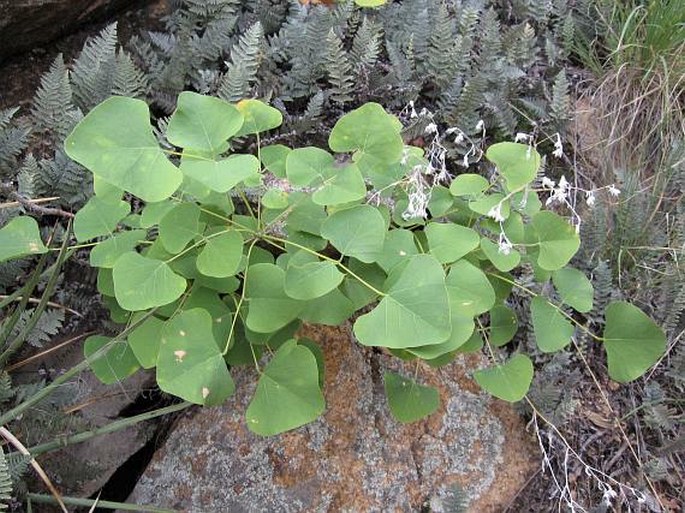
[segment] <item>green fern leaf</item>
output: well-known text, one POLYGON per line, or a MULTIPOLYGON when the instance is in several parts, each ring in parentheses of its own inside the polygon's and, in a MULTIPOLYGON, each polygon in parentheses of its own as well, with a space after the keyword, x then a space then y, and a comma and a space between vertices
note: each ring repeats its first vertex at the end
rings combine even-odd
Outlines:
POLYGON ((326 39, 326 45, 328 50, 327 57, 327 65, 328 79, 331 86, 330 96, 331 100, 340 103, 350 102, 353 98, 352 94, 354 89, 354 85, 352 77, 352 67, 344 50, 341 41, 331 28, 326 39))
POLYGON ((261 48, 263 43, 264 35, 261 23, 256 21, 240 38, 231 50, 231 61, 228 65, 228 69, 221 82, 218 92, 219 97, 230 102, 236 102, 248 95, 251 83, 255 80, 260 64, 263 53, 261 48))

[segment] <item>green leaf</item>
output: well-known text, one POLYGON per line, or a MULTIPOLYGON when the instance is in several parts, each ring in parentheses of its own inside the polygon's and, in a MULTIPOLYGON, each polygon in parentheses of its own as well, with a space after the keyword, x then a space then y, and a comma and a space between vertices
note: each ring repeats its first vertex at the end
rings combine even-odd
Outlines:
POLYGON ((413 256, 418 254, 413 232, 403 229, 396 229, 387 231, 382 252, 376 262, 387 272, 400 263, 405 261, 413 256))
POLYGON ((259 177, 259 160, 252 155, 236 154, 222 160, 215 161, 209 160, 202 160, 184 156, 181 163, 180 169, 185 176, 195 180, 209 189, 222 194, 228 192, 240 183, 253 177, 259 177))
POLYGON ((486 151, 486 158, 497 166, 500 173, 506 181, 508 189, 511 191, 518 189, 532 182, 536 177, 540 164, 541 158, 538 152, 530 146, 522 144, 510 142, 501 142, 491 145, 486 151))
POLYGON ((235 387, 223 357, 212 334, 212 319, 205 310, 197 308, 181 312, 167 322, 162 331, 162 336, 157 363, 157 383, 162 390, 196 404, 211 406, 220 404, 235 391, 235 387))
POLYGON ((361 344, 369 346, 379 346, 398 349, 436 344, 446 341, 451 333, 450 309, 443 269, 439 262, 431 255, 418 255, 408 260, 406 264, 394 267, 386 281, 386 294, 372 311, 358 318, 354 325, 354 333, 361 344))
POLYGON ((186 202, 177 205, 163 216, 159 223, 159 238, 164 248, 169 252, 173 254, 179 253, 185 248, 188 243, 200 234, 199 220, 201 212, 200 208, 194 203, 186 202))
POLYGON ((528 391, 533 377, 533 365, 529 357, 522 354, 516 354, 506 363, 492 368, 479 370, 474 373, 474 378, 479 385, 489 393, 498 398, 508 402, 516 402, 524 398, 528 391))
POLYGON ((626 302, 612 302, 606 309, 606 323, 604 333, 604 343, 607 354, 609 375, 613 380, 624 383, 637 379, 641 376, 661 358, 666 349, 666 338, 663 332, 646 314, 636 307, 626 302))
POLYGON ((275 176, 279 178, 286 178, 286 165, 287 157, 292 150, 284 145, 277 144, 261 147, 260 156, 262 165, 275 176))
POLYGON ((548 211, 542 211, 532 217, 531 225, 534 229, 535 242, 539 245, 538 265, 543 269, 553 271, 560 269, 567 265, 580 247, 580 239, 573 226, 557 215, 548 211))
POLYGON ((346 296, 352 301, 355 310, 361 309, 377 299, 378 297, 377 293, 366 285, 367 283, 377 290, 381 290, 387 277, 382 268, 375 264, 365 264, 355 259, 350 259, 348 263, 348 268, 358 277, 365 282, 363 283, 353 276, 348 275, 343 282, 341 289, 346 296))
POLYGON ((324 296, 340 285, 344 276, 333 263, 327 261, 321 262, 318 261, 301 264, 290 262, 286 270, 285 275, 284 289, 287 295, 295 299, 306 301, 324 296))
POLYGON ((500 205, 501 213, 502 217, 506 219, 509 215, 511 210, 509 201, 504 199, 503 194, 495 193, 474 199, 469 201, 468 206, 472 211, 482 215, 488 215, 491 210, 499 205, 500 205))
POLYGON ((480 246, 486 256, 498 270, 506 272, 518 266, 522 257, 519 252, 513 249, 510 250, 509 254, 501 253, 499 246, 486 238, 482 238, 480 244, 480 246))
POLYGON ((104 346, 111 343, 111 338, 97 335, 88 337, 84 344, 84 354, 92 371, 101 382, 108 385, 119 382, 136 372, 140 367, 134 355, 126 342, 127 341, 116 341, 111 344, 111 347, 98 356, 93 355, 104 346))
POLYGON ((447 214, 454 204, 454 199, 447 188, 439 185, 433 185, 428 204, 428 209, 433 218, 441 217, 447 214))
POLYGON ((274 108, 269 106, 263 102, 253 99, 245 99, 237 103, 236 107, 241 112, 244 117, 244 122, 241 128, 235 135, 235 137, 266 132, 281 125, 283 120, 281 112, 274 108))
POLYGON ((514 312, 509 308, 503 305, 496 305, 490 312, 490 317, 489 340, 492 345, 498 347, 505 345, 512 340, 518 329, 518 321, 514 312))
POLYGON ((0 262, 28 255, 45 253, 49 250, 42 242, 37 222, 33 218, 26 216, 18 216, 13 219, 0 230, 0 262))
POLYGON ((186 289, 186 280, 173 272, 165 262, 144 257, 135 252, 129 252, 121 256, 116 262, 112 272, 115 296, 120 306, 126 310, 132 311, 145 310, 167 304, 179 298, 186 289))
POLYGON ((546 353, 558 351, 566 346, 570 342, 574 332, 574 327, 562 314, 559 310, 549 303, 545 298, 539 296, 532 299, 530 307, 535 337, 537 346, 541 351, 546 353))
POLYGON ((102 295, 114 297, 115 294, 114 289, 114 284, 112 274, 112 269, 106 268, 101 268, 98 270, 97 283, 97 289, 102 295))
MULTIPOLYGON (((156 366, 162 334, 162 330, 165 324, 161 319, 151 316, 144 321, 131 332, 128 337, 128 342, 131 349, 137 360, 144 369, 149 369, 156 366)), ((133 323, 143 315, 136 313, 132 319, 133 323)))
POLYGON ((288 296, 284 291, 285 273, 280 267, 273 264, 264 263, 253 265, 248 268, 245 289, 245 295, 249 305, 248 314, 246 320, 246 324, 249 329, 258 333, 269 333, 284 327, 297 317, 303 307, 303 303, 288 296))
POLYGON ((432 414, 439 408, 440 402, 438 391, 434 388, 420 385, 413 381, 398 374, 390 372, 384 372, 384 386, 390 410, 394 417, 399 421, 403 423, 410 423, 419 420, 432 414))
POLYGON ((353 257, 365 263, 372 263, 379 257, 383 249, 386 230, 386 222, 380 212, 374 207, 367 205, 358 205, 351 208, 338 211, 329 216, 324 222, 321 229, 321 235, 330 241, 333 246, 344 255, 353 257))
POLYGON ((496 298, 494 289, 484 273, 477 267, 465 260, 459 260, 450 266, 449 272, 446 279, 446 284, 450 300, 455 306, 461 314, 473 317, 489 310, 495 303, 496 298))
POLYGON ((362 173, 378 172, 380 168, 401 160, 404 144, 394 119, 378 103, 367 103, 340 118, 333 128, 329 137, 329 146, 333 152, 354 152, 353 159, 358 165, 362 173))
POLYGON ((166 157, 152 131, 149 109, 143 101, 125 97, 113 96, 91 110, 77 125, 65 141, 65 150, 68 156, 107 182, 150 202, 158 202, 171 196, 181 184, 182 174, 166 157))
POLYGON ((298 317, 304 321, 313 324, 321 324, 331 326, 338 326, 342 324, 352 316, 356 310, 355 306, 352 301, 338 289, 335 289, 325 295, 315 300, 308 301, 298 317))
POLYGON ((458 311, 453 303, 450 301, 451 313, 451 332, 450 336, 446 341, 439 344, 425 346, 413 348, 407 348, 407 351, 425 360, 433 360, 458 349, 466 343, 474 332, 475 324, 472 316, 466 315, 458 311))
POLYGON ((286 158, 286 174, 289 182, 293 185, 299 187, 305 187, 309 185, 316 179, 323 181, 324 171, 334 165, 335 161, 333 157, 327 151, 314 147, 303 147, 291 151, 286 158))
POLYGON ((262 197, 261 200, 263 206, 270 209, 283 209, 287 208, 288 204, 288 193, 279 189, 273 188, 266 191, 262 197))
POLYGON ((227 140, 238 132, 243 124, 243 116, 234 106, 218 98, 185 91, 178 96, 176 109, 169 120, 166 132, 167 140, 175 146, 196 150, 205 155, 214 156, 224 152, 228 147, 227 140))
POLYGON ((450 185, 449 191, 454 196, 469 196, 476 197, 489 188, 489 181, 480 175, 467 173, 456 176, 450 185))
POLYGON ((325 401, 319 385, 319 372, 316 359, 312 351, 303 345, 298 345, 295 340, 289 340, 279 349, 261 374, 255 394, 246 412, 247 427, 255 433, 264 436, 272 436, 299 427, 316 419, 325 410, 325 401))
POLYGON ((119 257, 125 253, 132 251, 140 242, 146 239, 147 232, 144 230, 133 230, 116 234, 112 237, 100 243, 92 249, 89 257, 90 265, 94 267, 99 267, 112 268, 119 257))
POLYGON ((196 261, 196 265, 199 272, 206 276, 221 278, 232 276, 238 272, 242 258, 243 246, 243 239, 240 233, 234 230, 226 232, 224 228, 217 227, 217 229, 223 232, 215 236, 210 235, 205 245, 198 256, 196 261))
POLYGON ((556 271, 552 275, 553 282, 563 302, 579 312, 586 313, 591 311, 593 307, 593 303, 594 289, 589 279, 580 271, 571 267, 566 267, 556 271))
POLYGON ((335 166, 325 171, 324 180, 323 185, 311 195, 314 203, 321 205, 339 205, 361 200, 366 196, 367 190, 366 185, 359 169, 355 164, 348 164, 343 166, 335 166))
POLYGON ((144 228, 149 228, 159 223, 166 213, 167 213, 178 204, 170 200, 165 200, 160 202, 146 204, 142 212, 141 227, 144 228))
POLYGON ((469 228, 455 224, 451 224, 431 222, 424 230, 428 240, 429 249, 431 254, 436 257, 439 262, 444 264, 453 262, 461 258, 479 246, 480 238, 478 233, 469 228))
POLYGON ((76 214, 74 220, 74 231, 77 241, 82 242, 101 236, 112 234, 120 221, 130 213, 130 205, 126 202, 117 200, 115 201, 106 201, 94 195, 76 214))

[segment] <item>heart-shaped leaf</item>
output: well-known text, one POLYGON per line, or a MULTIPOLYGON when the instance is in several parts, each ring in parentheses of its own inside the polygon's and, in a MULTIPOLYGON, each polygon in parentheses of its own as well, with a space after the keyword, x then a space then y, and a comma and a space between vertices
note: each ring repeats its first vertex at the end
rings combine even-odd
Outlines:
POLYGON ((323 184, 316 190, 312 196, 314 203, 321 205, 339 205, 349 203, 363 199, 366 195, 367 191, 366 185, 358 166, 354 164, 348 164, 343 166, 335 166, 330 168, 325 171, 323 184))
POLYGON ((606 309, 606 323, 604 333, 604 343, 607 354, 609 375, 613 380, 624 383, 634 380, 641 376, 662 357, 666 348, 666 338, 663 332, 646 314, 636 307, 626 302, 612 302, 606 309))
POLYGON ((474 197, 479 195, 488 189, 489 183, 487 179, 480 175, 467 173, 456 176, 450 185, 449 192, 454 196, 469 196, 474 197))
POLYGON ((365 263, 372 263, 379 257, 382 251, 386 232, 386 222, 380 212, 375 208, 369 205, 358 205, 347 209, 338 211, 329 216, 324 222, 321 229, 321 235, 330 241, 333 246, 344 255, 353 257, 365 263))
POLYGON ((94 195, 76 214, 74 220, 74 231, 77 241, 82 242, 101 236, 112 234, 119 222, 130 213, 130 205, 126 202, 118 200, 112 201, 106 201, 94 195))
POLYGON ((37 222, 33 218, 26 216, 18 216, 13 219, 0 230, 0 262, 28 255, 45 253, 49 250, 42 242, 37 222))
POLYGON ((539 154, 535 149, 528 145, 510 142, 501 142, 489 146, 486 152, 486 158, 497 166, 497 168, 506 181, 508 190, 512 191, 518 189, 532 182, 536 177, 540 164, 541 158, 539 154))
POLYGON ((199 220, 201 212, 199 207, 195 203, 186 202, 177 205, 166 213, 159 223, 159 238, 164 248, 170 253, 175 254, 179 253, 185 248, 188 243, 200 234, 199 220))
POLYGON ((286 165, 287 157, 292 150, 284 145, 276 144, 263 147, 260 152, 260 156, 263 167, 269 171, 275 176, 279 178, 286 178, 286 165))
POLYGON ((173 272, 165 262, 147 258, 135 252, 129 252, 121 256, 115 263, 112 274, 114 285, 115 296, 120 306, 126 310, 133 311, 145 310, 167 304, 179 298, 186 289, 186 280, 173 272))
POLYGON ((384 386, 390 410, 394 417, 399 421, 403 423, 411 423, 426 417, 438 410, 440 404, 440 400, 438 392, 435 388, 417 384, 412 380, 392 372, 384 372, 384 386))
POLYGON ((323 262, 316 261, 300 264, 291 262, 286 269, 284 287, 286 294, 292 298, 305 301, 321 297, 327 294, 340 285, 344 276, 333 263, 327 261, 323 262))
POLYGON ((196 265, 199 272, 206 276, 221 278, 232 276, 239 270, 243 252, 243 239, 240 233, 234 230, 226 232, 224 228, 216 227, 219 231, 219 235, 210 235, 204 247, 198 256, 196 261, 196 265))
POLYGON ((438 261, 444 264, 453 262, 461 258, 479 246, 480 238, 478 233, 471 229, 457 224, 432 222, 428 225, 424 231, 428 240, 429 249, 431 254, 436 257, 438 261))
MULTIPOLYGON (((151 316, 129 333, 128 342, 130 347, 141 366, 147 370, 156 366, 162 336, 162 332, 165 322, 155 317, 151 316)), ((140 318, 142 314, 133 314, 133 322, 140 318)))
POLYGON ((236 107, 242 114, 244 118, 244 122, 241 128, 235 135, 235 137, 266 132, 281 125, 283 120, 281 112, 274 108, 269 106, 263 102, 255 99, 246 99, 237 103, 236 107))
POLYGON ((250 266, 247 271, 247 276, 245 288, 245 295, 249 305, 248 314, 246 320, 246 324, 249 329, 258 333, 268 333, 276 331, 288 324, 297 317, 305 304, 288 296, 284 290, 285 272, 279 267, 273 264, 264 263, 250 266))
POLYGON ((474 378, 479 385, 489 393, 498 398, 508 402, 516 402, 524 398, 528 391, 532 380, 534 371, 532 362, 529 357, 522 354, 517 354, 504 364, 490 368, 476 371, 474 374, 474 378))
POLYGON ((354 325, 354 332, 360 343, 369 346, 379 346, 398 349, 438 344, 447 340, 451 333, 451 320, 449 303, 443 269, 439 262, 431 255, 417 255, 402 265, 396 266, 391 272, 385 284, 386 294, 378 305, 370 312, 358 318, 354 325))
POLYGON ((312 351, 303 345, 298 345, 295 340, 290 340, 281 346, 261 374, 255 394, 246 412, 247 425, 250 430, 262 436, 272 436, 299 427, 316 419, 325 410, 325 401, 319 385, 319 372, 316 359, 312 351))
POLYGON ((552 275, 552 280, 563 302, 572 307, 577 311, 585 313, 591 311, 593 307, 593 303, 594 289, 589 279, 580 271, 571 267, 567 267, 555 271, 552 275))
POLYGON ((378 265, 388 272, 398 264, 405 261, 418 253, 413 232, 403 229, 394 229, 387 232, 384 243, 382 252, 377 261, 378 265))
POLYGON ((324 150, 314 147, 303 147, 291 151, 286 158, 286 174, 289 182, 293 185, 299 187, 306 187, 316 180, 320 183, 323 179, 325 170, 333 166, 335 162, 334 157, 324 150))
POLYGON ((490 312, 490 317, 489 340, 492 345, 498 347, 505 345, 512 340, 518 329, 518 321, 514 311, 503 305, 496 305, 490 312))
POLYGON ((68 156, 97 175, 110 184, 129 192, 149 202, 158 202, 171 196, 181 184, 182 174, 166 157, 152 131, 148 106, 143 101, 125 97, 113 96, 91 110, 78 124, 65 141, 65 150, 68 156))
POLYGON ((197 308, 181 312, 167 322, 162 331, 162 337, 157 362, 157 383, 162 390, 196 404, 211 406, 220 404, 235 391, 235 386, 228 370, 222 354, 212 334, 212 319, 205 310, 197 308))
POLYGON ((234 106, 218 98, 186 91, 181 93, 178 97, 176 109, 169 120, 166 132, 167 140, 176 146, 197 151, 206 156, 215 156, 227 150, 227 140, 238 132, 243 124, 243 116, 234 106))
POLYGON ((465 260, 459 260, 450 266, 449 272, 446 279, 446 284, 450 300, 460 314, 472 317, 488 311, 495 303, 495 291, 484 273, 477 267, 465 260))
POLYGON ((499 270, 505 272, 513 269, 519 265, 521 258, 521 256, 519 252, 513 249, 509 249, 508 252, 502 251, 498 245, 486 238, 482 238, 480 244, 481 249, 490 262, 499 270))
POLYGON ((553 271, 560 269, 567 265, 580 247, 580 239, 574 227, 553 212, 543 211, 534 215, 531 222, 534 232, 535 241, 539 246, 538 264, 542 269, 553 271))
POLYGON ((116 234, 112 237, 98 244, 91 251, 89 259, 91 266, 100 267, 112 268, 119 257, 125 253, 132 251, 140 242, 145 240, 147 233, 145 230, 133 230, 116 234))
POLYGON ((97 335, 88 337, 84 344, 84 354, 92 371, 101 382, 108 385, 119 382, 136 372, 141 367, 125 340, 112 342, 112 338, 97 335), (101 354, 94 356, 95 353, 107 344, 111 344, 111 347, 107 349, 101 354))
POLYGON ((180 168, 184 175, 198 182, 213 191, 223 194, 229 191, 242 182, 251 178, 259 176, 259 161, 252 155, 232 155, 225 159, 216 161, 212 160, 204 160, 187 157, 183 158, 180 168))
POLYGON ((544 352, 554 352, 563 348, 570 342, 574 332, 574 327, 562 314, 559 310, 552 305, 544 297, 536 296, 531 302, 530 307, 536 343, 539 349, 544 352))

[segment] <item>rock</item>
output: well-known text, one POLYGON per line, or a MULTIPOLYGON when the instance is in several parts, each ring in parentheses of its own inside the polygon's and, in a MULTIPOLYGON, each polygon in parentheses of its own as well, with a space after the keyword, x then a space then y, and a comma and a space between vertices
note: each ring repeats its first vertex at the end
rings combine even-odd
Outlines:
POLYGON ((28 50, 35 46, 52 40, 62 35, 84 23, 110 17, 122 9, 133 4, 135 0, 0 0, 0 61, 17 53, 28 50))
POLYGON ((322 344, 326 357, 325 394, 328 402, 326 414, 314 423, 276 437, 262 438, 247 431, 243 415, 255 389, 255 370, 241 369, 233 372, 238 392, 220 408, 202 409, 181 419, 138 483, 128 502, 166 507, 189 512, 387 512, 446 511, 446 503, 458 486, 474 512, 498 511, 509 502, 537 465, 537 457, 516 413, 510 407, 489 398, 466 375, 484 362, 478 354, 463 358, 441 369, 419 366, 419 381, 439 387, 442 401, 441 409, 426 420, 403 426, 392 418, 387 408, 382 382, 383 370, 400 370, 413 375, 415 366, 353 343, 345 329, 306 327, 304 334, 322 344))

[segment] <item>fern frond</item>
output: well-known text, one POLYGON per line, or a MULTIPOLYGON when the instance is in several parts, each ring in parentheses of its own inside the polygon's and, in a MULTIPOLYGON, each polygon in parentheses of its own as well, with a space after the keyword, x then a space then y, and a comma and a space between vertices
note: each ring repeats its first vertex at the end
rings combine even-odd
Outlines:
POLYGON ((87 111, 110 96, 112 89, 112 84, 116 66, 117 22, 107 26, 96 36, 86 42, 79 56, 74 62, 73 70, 71 75, 74 95, 77 104, 83 111, 87 111))
POLYGON ((37 182, 40 171, 38 163, 32 153, 25 158, 21 167, 17 175, 18 193, 23 196, 29 198, 35 198, 37 195, 37 182))
POLYGON ((4 510, 7 509, 6 501, 11 500, 12 486, 12 481, 4 450, 0 448, 0 502, 0 510, 4 510))
POLYGON ((9 126, 11 121, 19 110, 19 107, 14 107, 12 108, 4 109, 0 109, 0 130, 3 130, 9 126))
POLYGON ((26 147, 28 140, 29 130, 26 128, 22 128, 14 126, 10 126, 0 131, 0 176, 5 175, 9 175, 16 163, 16 159, 26 147))
POLYGON ((227 63, 228 69, 221 82, 218 92, 219 97, 230 102, 235 102, 247 96, 250 88, 250 84, 255 80, 263 53, 261 49, 264 35, 261 23, 257 21, 238 41, 231 50, 231 62, 227 63))
POLYGON ((41 159, 39 163, 40 173, 36 182, 38 195, 45 195, 60 196, 60 204, 72 206, 82 204, 92 195, 92 174, 70 159, 60 149, 53 159, 41 159))
POLYGON ((327 65, 328 79, 331 86, 330 99, 341 104, 353 100, 352 94, 354 87, 352 76, 352 67, 343 48, 341 41, 331 28, 326 39, 327 53, 327 65))
POLYGON ((381 48, 382 28, 365 16, 360 26, 354 37, 350 51, 350 60, 354 65, 357 72, 363 70, 372 68, 377 61, 380 54, 381 48))
POLYGON ((41 83, 33 99, 32 120, 37 129, 53 134, 55 141, 62 140, 69 132, 76 122, 72 100, 72 90, 69 78, 69 74, 63 60, 61 52, 53 62, 48 72, 41 77, 41 83))
POLYGON ((556 123, 558 125, 562 126, 571 116, 571 102, 569 94, 569 84, 565 73, 562 69, 556 76, 552 87, 552 96, 550 104, 550 111, 551 117, 556 123))
POLYGON ((120 49, 117 53, 115 70, 112 82, 112 94, 137 98, 143 98, 147 95, 148 85, 147 77, 135 64, 128 53, 120 49))
POLYGON ((12 381, 10 376, 7 372, 3 371, 0 374, 0 403, 6 402, 13 397, 15 393, 12 385, 12 381))
POLYGON ((435 26, 429 40, 426 68, 428 74, 436 85, 441 89, 445 88, 453 81, 456 71, 457 61, 455 51, 459 49, 455 42, 455 22, 448 12, 445 4, 440 3, 435 26))

